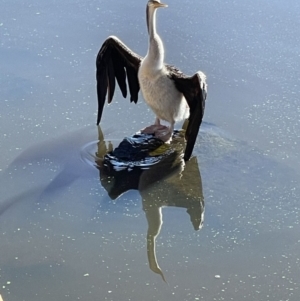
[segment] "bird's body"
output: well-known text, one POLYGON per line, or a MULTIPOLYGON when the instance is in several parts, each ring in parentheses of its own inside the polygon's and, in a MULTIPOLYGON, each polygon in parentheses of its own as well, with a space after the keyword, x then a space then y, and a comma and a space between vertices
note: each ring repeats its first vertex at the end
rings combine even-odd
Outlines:
POLYGON ((185 155, 186 161, 190 158, 203 116, 206 94, 206 76, 200 71, 191 77, 187 77, 176 68, 164 63, 164 49, 162 41, 156 31, 156 10, 160 7, 168 6, 157 0, 149 0, 147 6, 147 25, 149 37, 149 44, 148 51, 144 59, 133 52, 117 38, 113 36, 109 37, 102 46, 97 57, 97 71, 98 115, 97 123, 99 125, 107 92, 109 104, 113 97, 115 86, 115 77, 125 98, 127 94, 126 77, 127 76, 131 97, 131 101, 137 102, 139 88, 140 88, 144 99, 156 116, 154 126, 146 128, 146 132, 152 131, 158 137, 165 141, 172 137, 175 122, 179 121, 185 118, 189 118, 189 125, 186 132, 187 144, 185 155), (160 124, 161 119, 171 124, 168 128, 160 124))
POLYGON ((189 108, 185 99, 182 93, 177 90, 173 81, 167 76, 167 72, 164 67, 162 69, 151 72, 150 73, 148 68, 144 68, 143 60, 140 69, 138 75, 139 82, 143 96, 146 102, 153 111, 158 119, 163 120, 169 122, 172 126, 176 122, 188 117, 189 117, 189 108))
MULTIPOLYGON (((159 125, 161 119, 170 123, 170 127, 165 135, 160 135, 160 131, 158 135, 165 140, 169 140, 171 138, 173 131, 175 122, 179 121, 185 118, 189 117, 189 108, 183 94, 177 90, 174 82, 168 75, 168 71, 164 64, 164 50, 163 43, 156 31, 156 6, 148 3, 146 12, 147 18, 147 24, 149 36, 149 46, 148 51, 145 57, 141 62, 138 75, 139 84, 145 101, 156 115, 155 124, 159 125)), ((166 5, 159 3, 157 7, 165 7, 166 5)))

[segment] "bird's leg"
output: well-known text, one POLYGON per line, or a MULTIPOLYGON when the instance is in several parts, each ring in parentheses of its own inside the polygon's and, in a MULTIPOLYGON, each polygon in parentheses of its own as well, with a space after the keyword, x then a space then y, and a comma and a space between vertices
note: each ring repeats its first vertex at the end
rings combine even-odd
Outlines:
POLYGON ((174 122, 171 122, 170 127, 163 126, 163 128, 159 129, 155 132, 155 137, 159 138, 160 139, 165 142, 170 142, 173 134, 174 128, 174 122))
POLYGON ((141 130, 141 133, 148 134, 152 134, 156 135, 156 132, 161 131, 168 129, 166 126, 162 125, 161 126, 160 120, 157 116, 154 123, 154 124, 145 128, 141 130))

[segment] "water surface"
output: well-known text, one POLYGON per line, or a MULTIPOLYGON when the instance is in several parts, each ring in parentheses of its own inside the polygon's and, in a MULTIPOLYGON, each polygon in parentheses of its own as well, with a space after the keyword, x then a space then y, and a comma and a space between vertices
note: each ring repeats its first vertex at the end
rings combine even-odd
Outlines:
POLYGON ((300 9, 297 1, 253 1, 169 2, 169 8, 158 12, 158 27, 166 48, 166 60, 190 74, 200 69, 208 75, 209 93, 204 120, 194 152, 194 158, 184 166, 174 158, 176 168, 171 171, 169 162, 155 171, 133 177, 131 190, 126 190, 126 177, 110 178, 94 166, 94 154, 116 146, 126 136, 153 122, 153 116, 141 99, 137 105, 131 105, 117 92, 112 105, 105 107, 101 128, 105 137, 98 150, 99 131, 96 125, 95 58, 101 44, 108 35, 115 34, 141 56, 147 51, 144 2, 54 1, 3 1, 0 23, 0 103, 1 107, 0 148, 2 155, 0 159, 0 293, 5 301, 66 300, 265 300, 298 300, 300 276, 299 241, 299 119, 300 9), (133 19, 131 13, 133 4, 136 12, 133 19), (164 172, 158 182, 152 180, 164 172))

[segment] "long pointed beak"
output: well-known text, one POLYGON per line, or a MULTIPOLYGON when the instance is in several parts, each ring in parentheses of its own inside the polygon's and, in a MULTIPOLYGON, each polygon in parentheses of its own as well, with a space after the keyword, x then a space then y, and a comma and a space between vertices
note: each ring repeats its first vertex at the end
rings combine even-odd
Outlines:
POLYGON ((160 7, 165 8, 163 7, 168 7, 168 5, 163 3, 160 3, 156 6, 158 7, 160 7))

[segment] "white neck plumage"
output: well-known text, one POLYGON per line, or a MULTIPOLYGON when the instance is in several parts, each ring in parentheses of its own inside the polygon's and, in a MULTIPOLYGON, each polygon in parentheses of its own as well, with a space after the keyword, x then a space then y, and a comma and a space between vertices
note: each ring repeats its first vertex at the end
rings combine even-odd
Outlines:
POLYGON ((147 18, 147 22, 149 38, 149 43, 148 52, 145 58, 149 63, 151 62, 153 68, 155 69, 159 69, 163 68, 164 58, 164 49, 163 44, 159 36, 156 31, 156 10, 158 9, 152 6, 147 6, 147 12, 146 10, 147 18))

